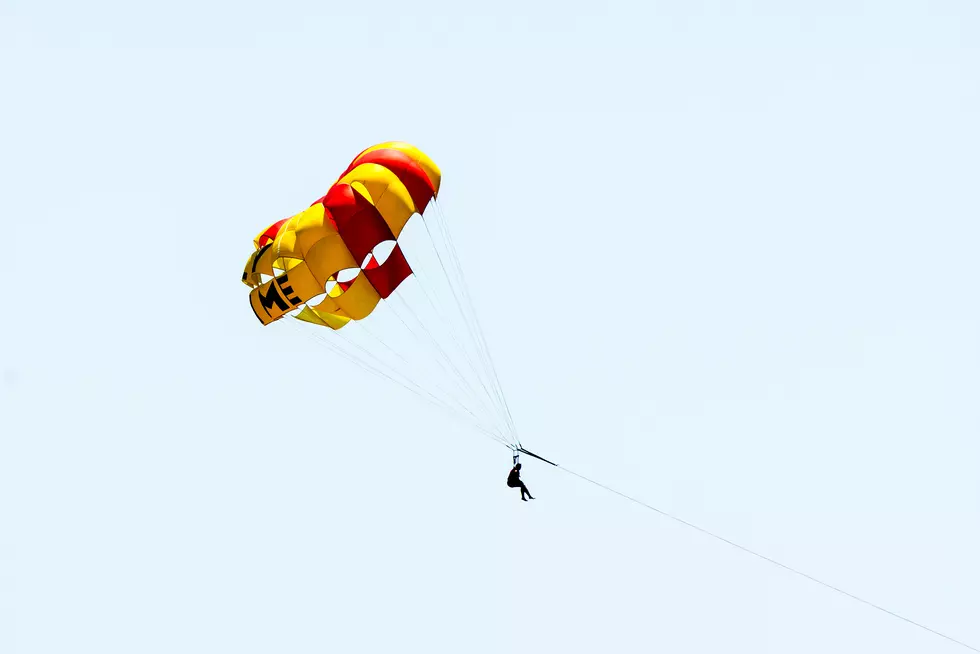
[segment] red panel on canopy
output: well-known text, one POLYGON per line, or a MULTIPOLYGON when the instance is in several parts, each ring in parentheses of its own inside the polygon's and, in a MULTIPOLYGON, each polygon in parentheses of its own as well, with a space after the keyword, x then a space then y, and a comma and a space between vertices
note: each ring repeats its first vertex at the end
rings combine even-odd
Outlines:
POLYGON ((331 216, 339 234, 356 261, 361 264, 365 258, 380 242, 394 240, 394 236, 378 210, 363 196, 347 184, 337 184, 320 200, 331 216))
POLYGON ((364 270, 363 272, 382 298, 386 298, 413 272, 397 243, 391 253, 384 263, 376 267, 364 270))
POLYGON ((373 163, 381 165, 389 169, 400 179, 407 189, 418 212, 423 213, 434 193, 433 184, 419 164, 402 151, 390 148, 374 150, 358 156, 341 177, 345 176, 360 164, 373 163))
POLYGON ((261 247, 274 240, 278 233, 281 226, 289 220, 289 217, 276 222, 267 228, 260 236, 258 240, 258 246, 261 247))

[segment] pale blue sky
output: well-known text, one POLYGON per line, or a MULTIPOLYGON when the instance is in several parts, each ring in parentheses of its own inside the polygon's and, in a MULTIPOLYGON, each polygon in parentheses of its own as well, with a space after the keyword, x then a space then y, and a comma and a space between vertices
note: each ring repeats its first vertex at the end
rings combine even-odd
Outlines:
POLYGON ((508 451, 459 428, 398 387, 385 385, 289 332, 260 327, 238 277, 256 230, 316 200, 362 147, 388 139, 410 140, 428 152, 444 170, 443 200, 523 443, 571 468, 980 648, 980 410, 980 226, 980 7, 974 2, 757 2, 377 3, 333 8, 323 3, 0 2, 0 216, 5 237, 0 456, 0 652, 16 654, 226 652, 570 652, 949 654, 965 650, 733 550, 553 469, 529 463, 524 477, 539 500, 524 504, 505 485, 508 451), (260 409, 278 404, 297 419, 276 422, 260 409))

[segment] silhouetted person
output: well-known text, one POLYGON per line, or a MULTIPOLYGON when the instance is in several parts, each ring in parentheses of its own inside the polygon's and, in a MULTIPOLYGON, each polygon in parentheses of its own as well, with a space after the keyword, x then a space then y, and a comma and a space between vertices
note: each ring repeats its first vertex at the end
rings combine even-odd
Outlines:
POLYGON ((526 502, 525 494, 531 499, 535 499, 531 495, 527 488, 520 478, 520 472, 521 464, 517 463, 511 470, 507 480, 507 484, 509 487, 521 489, 521 499, 526 502))

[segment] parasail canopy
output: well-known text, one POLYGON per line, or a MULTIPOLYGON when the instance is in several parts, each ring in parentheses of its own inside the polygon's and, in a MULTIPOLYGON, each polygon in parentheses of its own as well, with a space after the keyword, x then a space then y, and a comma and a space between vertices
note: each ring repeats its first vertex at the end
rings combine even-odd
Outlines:
POLYGON ((270 225, 254 239, 255 249, 246 264, 241 280, 253 289, 249 297, 251 308, 260 322, 266 326, 298 308, 297 319, 337 330, 352 320, 362 320, 373 312, 381 299, 388 298, 413 271, 396 241, 411 217, 424 211, 439 189, 442 175, 434 162, 415 146, 399 142, 388 142, 368 148, 357 156, 324 196, 300 213, 270 225))
POLYGON ((423 151, 406 142, 391 141, 369 147, 356 156, 321 198, 301 212, 268 225, 255 238, 241 278, 251 289, 249 301, 252 312, 264 327, 289 316, 314 329, 322 343, 367 371, 399 384, 514 450, 521 445, 468 290, 456 250, 442 213, 426 211, 435 205, 442 181, 441 169, 423 151))

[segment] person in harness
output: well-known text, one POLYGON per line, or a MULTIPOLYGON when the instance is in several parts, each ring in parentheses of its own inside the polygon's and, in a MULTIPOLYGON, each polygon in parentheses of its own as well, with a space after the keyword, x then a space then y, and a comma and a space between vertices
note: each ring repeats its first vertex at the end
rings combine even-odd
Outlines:
POLYGON ((520 478, 520 474, 521 464, 517 461, 517 457, 515 455, 514 465, 508 476, 507 483, 508 487, 521 489, 521 499, 527 502, 527 498, 534 499, 523 482, 520 478))

